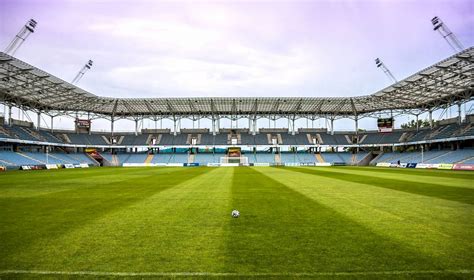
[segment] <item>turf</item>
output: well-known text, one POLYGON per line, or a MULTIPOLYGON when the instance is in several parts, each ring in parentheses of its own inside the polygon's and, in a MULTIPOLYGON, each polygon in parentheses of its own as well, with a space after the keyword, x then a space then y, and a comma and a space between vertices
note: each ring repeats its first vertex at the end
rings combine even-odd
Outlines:
POLYGON ((262 167, 214 168, 97 168, 85 170, 65 170, 25 172, 9 172, 0 174, 0 278, 91 278, 221 278, 344 278, 348 279, 415 278, 449 278, 472 279, 474 274, 474 173, 436 170, 408 170, 373 168, 332 167, 328 168, 302 167, 282 168, 262 167), (240 219, 231 218, 230 213, 235 208, 241 212, 240 219))

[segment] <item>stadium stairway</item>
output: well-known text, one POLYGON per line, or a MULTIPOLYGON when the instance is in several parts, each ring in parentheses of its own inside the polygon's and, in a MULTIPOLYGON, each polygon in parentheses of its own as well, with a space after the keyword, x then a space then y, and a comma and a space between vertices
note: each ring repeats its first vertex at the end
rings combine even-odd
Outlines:
POLYGON ((45 162, 43 162, 27 155, 20 152, 16 152, 17 154, 22 156, 26 158, 35 162, 38 162, 40 164, 45 164, 45 162))
POLYGON ((145 160, 145 163, 149 164, 150 163, 151 163, 154 157, 154 154, 148 154, 145 160))
POLYGON ((113 154, 112 157, 112 164, 115 166, 119 166, 120 164, 118 158, 116 154, 113 154))
POLYGON ((103 135, 101 137, 106 144, 108 145, 112 144, 111 143, 108 138, 103 135))
POLYGON ((275 154, 275 163, 277 164, 281 164, 281 158, 280 154, 276 153, 275 154))
POLYGON ((40 141, 47 141, 43 136, 36 131, 28 128, 21 127, 22 131, 23 130, 32 137, 40 141))
POLYGON ((474 156, 470 157, 456 163, 466 163, 472 161, 474 161, 474 156))
POLYGON ((64 133, 60 135, 62 139, 64 139, 66 143, 71 143, 71 141, 68 135, 64 133))
POLYGON ((48 156, 57 160, 61 162, 64 162, 66 164, 70 164, 73 162, 69 161, 66 161, 66 160, 55 155, 50 153, 48 156))
POLYGON ((325 163, 325 161, 321 154, 320 153, 316 153, 315 156, 318 163, 325 163))
POLYGON ((13 166, 17 165, 13 163, 3 159, 1 160, 0 161, 0 165, 9 166, 13 166))
POLYGON ((149 134, 145 142, 145 144, 149 145, 151 143, 153 136, 153 134, 149 134))
POLYGON ((371 165, 375 165, 379 159, 380 158, 384 155, 384 152, 381 152, 373 158, 370 162, 369 164, 371 165))
POLYGON ((357 161, 355 165, 361 166, 365 166, 370 164, 375 156, 372 152, 369 152, 367 153, 361 157, 357 155, 361 155, 360 154, 356 155, 357 161))
POLYGON ((427 159, 427 161, 431 161, 436 162, 436 159, 443 157, 447 156, 446 155, 454 153, 454 151, 446 151, 446 152, 439 154, 431 158, 427 159))
POLYGON ((93 165, 98 166, 100 166, 100 164, 94 157, 93 158, 91 154, 87 153, 85 153, 85 157, 91 161, 93 165))
POLYGON ((113 162, 112 155, 107 153, 100 153, 100 157, 101 156, 103 160, 102 162, 103 166, 114 166, 113 162))
POLYGON ((188 159, 187 163, 194 163, 195 161, 195 154, 190 154, 188 155, 188 159))

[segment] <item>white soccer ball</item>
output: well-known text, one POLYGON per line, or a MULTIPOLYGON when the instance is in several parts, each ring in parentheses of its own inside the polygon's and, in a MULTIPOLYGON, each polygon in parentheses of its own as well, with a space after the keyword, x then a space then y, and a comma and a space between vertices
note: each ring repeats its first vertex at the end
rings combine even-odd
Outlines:
POLYGON ((231 214, 233 218, 238 218, 240 216, 240 212, 237 210, 233 210, 231 214))

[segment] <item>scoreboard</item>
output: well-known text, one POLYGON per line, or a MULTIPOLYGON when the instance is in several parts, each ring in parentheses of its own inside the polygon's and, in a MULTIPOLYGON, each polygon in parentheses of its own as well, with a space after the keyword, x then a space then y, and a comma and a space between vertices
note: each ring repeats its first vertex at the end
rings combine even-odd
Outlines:
POLYGON ((378 131, 381 132, 392 132, 393 130, 394 119, 392 118, 378 118, 377 121, 378 131))
POLYGON ((87 132, 89 132, 91 127, 91 120, 87 119, 82 119, 76 118, 75 123, 76 132, 82 133, 87 132))
POLYGON ((240 157, 241 155, 241 148, 239 147, 229 147, 228 150, 228 156, 231 157, 240 157))

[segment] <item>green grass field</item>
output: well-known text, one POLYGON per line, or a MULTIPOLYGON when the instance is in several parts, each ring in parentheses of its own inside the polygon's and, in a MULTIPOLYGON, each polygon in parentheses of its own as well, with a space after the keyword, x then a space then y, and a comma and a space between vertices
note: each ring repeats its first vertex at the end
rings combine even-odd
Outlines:
POLYGON ((343 167, 310 167, 164 168, 101 168, 73 170, 7 172, 0 175, 0 279, 21 278, 50 279, 63 278, 170 278, 310 278, 380 279, 393 278, 449 278, 474 279, 474 173, 450 171, 343 167), (241 212, 240 219, 231 218, 230 213, 235 208, 241 212))

